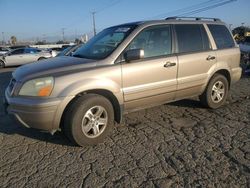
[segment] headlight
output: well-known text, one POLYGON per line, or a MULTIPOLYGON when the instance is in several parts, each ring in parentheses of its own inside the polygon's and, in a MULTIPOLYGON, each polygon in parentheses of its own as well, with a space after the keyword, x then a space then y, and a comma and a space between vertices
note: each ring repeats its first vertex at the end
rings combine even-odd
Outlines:
POLYGON ((54 83, 54 78, 52 77, 43 77, 45 78, 41 78, 30 80, 24 83, 24 84, 21 89, 19 93, 19 95, 24 96, 32 96, 45 97, 50 95, 52 91, 54 83))

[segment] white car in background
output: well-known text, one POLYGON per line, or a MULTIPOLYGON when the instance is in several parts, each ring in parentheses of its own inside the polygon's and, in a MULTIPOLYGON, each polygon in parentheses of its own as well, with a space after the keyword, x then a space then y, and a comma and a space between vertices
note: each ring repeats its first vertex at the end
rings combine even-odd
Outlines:
POLYGON ((11 49, 7 47, 0 47, 0 55, 3 55, 11 51, 11 49))
POLYGON ((34 62, 44 59, 52 57, 52 54, 48 51, 43 50, 36 48, 20 48, 16 49, 6 53, 2 56, 0 56, 0 68, 2 68, 10 66, 16 66, 34 62))

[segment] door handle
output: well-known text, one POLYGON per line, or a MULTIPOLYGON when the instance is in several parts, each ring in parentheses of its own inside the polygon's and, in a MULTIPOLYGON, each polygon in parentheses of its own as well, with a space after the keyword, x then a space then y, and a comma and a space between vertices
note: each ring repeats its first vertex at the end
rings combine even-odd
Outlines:
POLYGON ((176 63, 174 62, 166 62, 164 65, 165 68, 172 67, 172 66, 176 66, 176 63))
POLYGON ((208 61, 215 60, 217 58, 214 56, 209 55, 206 59, 208 61))

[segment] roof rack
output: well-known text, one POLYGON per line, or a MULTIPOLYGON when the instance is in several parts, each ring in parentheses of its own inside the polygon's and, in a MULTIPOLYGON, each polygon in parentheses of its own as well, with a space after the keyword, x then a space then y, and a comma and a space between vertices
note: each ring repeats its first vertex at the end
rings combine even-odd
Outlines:
POLYGON ((190 20, 188 19, 193 20, 199 21, 202 20, 211 20, 216 22, 217 20, 218 22, 221 21, 219 18, 215 18, 201 17, 168 17, 164 20, 190 20))

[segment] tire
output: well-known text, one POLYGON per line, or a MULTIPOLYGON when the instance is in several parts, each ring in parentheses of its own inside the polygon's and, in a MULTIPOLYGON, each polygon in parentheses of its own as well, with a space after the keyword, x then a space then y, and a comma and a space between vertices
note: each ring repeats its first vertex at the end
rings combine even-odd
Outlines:
POLYGON ((90 145, 94 145, 99 143, 103 141, 108 134, 113 128, 114 124, 114 112, 113 107, 110 101, 104 97, 99 95, 93 94, 87 94, 83 96, 76 99, 69 107, 65 113, 65 119, 63 123, 63 130, 66 136, 74 143, 80 146, 90 145), (97 112, 103 112, 99 114, 97 112))
POLYGON ((5 63, 2 61, 0 61, 0 68, 4 68, 5 67, 5 63))
POLYGON ((211 109, 216 109, 222 106, 226 101, 228 95, 229 85, 228 81, 225 76, 216 73, 211 79, 208 84, 205 90, 201 96, 199 97, 202 104, 206 107, 213 108, 211 109))
POLYGON ((44 57, 40 57, 38 60, 39 61, 47 59, 44 57))

